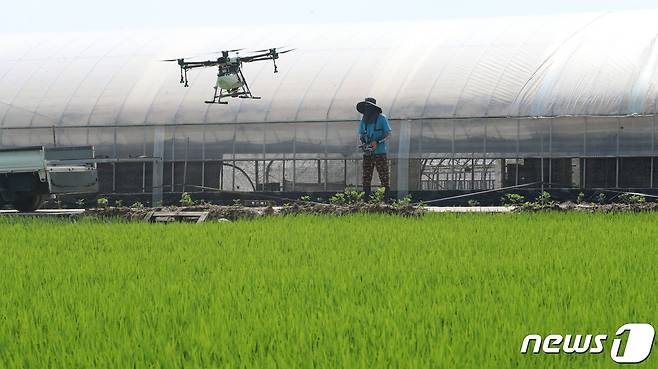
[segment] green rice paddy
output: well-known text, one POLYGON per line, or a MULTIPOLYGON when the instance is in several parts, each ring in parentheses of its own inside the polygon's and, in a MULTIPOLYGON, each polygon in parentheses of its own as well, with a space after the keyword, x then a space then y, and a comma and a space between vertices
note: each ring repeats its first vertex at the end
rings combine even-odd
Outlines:
MULTIPOLYGON (((231 223, 181 224, 106 223, 0 218, 0 368, 491 368, 616 368, 608 353, 616 328, 630 322, 658 323, 658 214, 579 214, 545 213, 541 214, 459 215, 431 215, 413 219, 385 216, 324 217, 320 216, 279 217, 231 223), (520 355, 522 338, 530 334, 609 334, 605 352, 600 355, 520 355)), ((637 367, 658 368, 658 353, 654 355, 637 367)))

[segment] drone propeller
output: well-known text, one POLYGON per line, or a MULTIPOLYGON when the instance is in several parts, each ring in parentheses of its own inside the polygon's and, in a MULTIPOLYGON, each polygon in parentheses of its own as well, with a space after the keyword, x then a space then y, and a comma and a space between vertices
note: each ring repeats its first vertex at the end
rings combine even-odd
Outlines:
POLYGON ((287 47, 285 46, 286 45, 272 48, 263 49, 259 50, 254 50, 250 52, 256 53, 269 52, 269 51, 281 49, 287 47))
POLYGON ((236 53, 245 49, 241 48, 239 49, 226 50, 220 51, 216 51, 197 55, 193 56, 189 56, 180 58, 170 59, 161 60, 161 61, 166 62, 176 62, 180 60, 198 58, 203 56, 210 55, 226 53, 236 53))
POLYGON ((216 51, 208 53, 209 54, 203 54, 206 55, 220 54, 227 53, 237 53, 245 49, 243 48, 239 48, 241 49, 224 50, 220 51, 216 51))
POLYGON ((277 50, 277 54, 283 54, 288 53, 292 51, 295 51, 296 49, 297 48, 294 48, 290 49, 278 52, 277 50))

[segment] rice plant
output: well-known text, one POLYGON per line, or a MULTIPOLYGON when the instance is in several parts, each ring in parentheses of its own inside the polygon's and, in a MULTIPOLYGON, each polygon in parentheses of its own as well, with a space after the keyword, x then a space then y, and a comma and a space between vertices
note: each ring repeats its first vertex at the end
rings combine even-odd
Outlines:
MULTIPOLYGON (((657 216, 652 214, 446 214, 407 219, 391 216, 358 215, 345 217, 291 216, 230 223, 182 224, 159 224, 0 218, 0 368, 497 368, 616 368, 608 355, 523 355, 518 352, 523 338, 530 333, 547 334, 606 333, 613 337, 615 329, 626 322, 658 322, 658 298, 654 286, 658 279, 657 216)), ((652 357, 638 367, 656 367, 658 357, 652 357)))

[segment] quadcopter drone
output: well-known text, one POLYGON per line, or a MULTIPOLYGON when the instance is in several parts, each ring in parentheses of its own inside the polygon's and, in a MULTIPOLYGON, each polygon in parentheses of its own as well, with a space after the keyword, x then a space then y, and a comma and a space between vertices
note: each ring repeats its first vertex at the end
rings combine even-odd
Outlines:
POLYGON ((274 73, 278 73, 278 68, 276 62, 280 55, 293 51, 294 49, 279 51, 275 48, 253 51, 254 55, 241 56, 239 53, 242 49, 230 50, 220 52, 221 56, 215 60, 199 61, 185 61, 185 58, 164 60, 166 62, 177 62, 180 68, 180 83, 189 88, 189 83, 187 74, 188 70, 200 68, 214 67, 218 67, 217 80, 214 89, 214 94, 212 99, 204 102, 208 104, 229 104, 222 99, 227 98, 260 99, 260 97, 253 95, 242 71, 242 64, 247 63, 261 61, 272 60, 274 65, 274 73))

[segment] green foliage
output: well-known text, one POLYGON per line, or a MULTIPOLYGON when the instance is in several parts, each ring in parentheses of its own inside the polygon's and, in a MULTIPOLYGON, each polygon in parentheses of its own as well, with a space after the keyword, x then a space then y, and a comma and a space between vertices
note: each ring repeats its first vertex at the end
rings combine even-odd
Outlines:
POLYGON ((606 196, 605 193, 599 193, 597 197, 598 203, 601 204, 605 204, 606 200, 606 196))
POLYGON ((116 200, 115 203, 115 207, 123 207, 123 200, 116 200))
POLYGON ((531 201, 525 202, 521 205, 524 209, 529 210, 548 210, 554 207, 556 203, 552 199, 550 193, 544 191, 539 195, 538 195, 535 201, 531 201))
POLYGON ((300 197, 300 200, 305 202, 309 202, 311 201, 311 197, 308 195, 304 195, 300 197))
POLYGON ((517 206, 522 205, 525 201, 525 197, 522 195, 514 193, 507 193, 501 198, 501 202, 506 205, 513 205, 517 206))
POLYGON ((642 195, 626 193, 621 193, 618 197, 619 202, 626 204, 633 205, 637 205, 646 203, 646 198, 642 195))
POLYGON ((232 199, 233 206, 240 206, 241 204, 241 200, 238 198, 234 198, 236 199, 232 199))
POLYGON ((411 204, 412 199, 410 195, 408 195, 400 199, 395 199, 397 200, 393 201, 392 206, 393 208, 398 209, 404 208, 410 206, 411 204))
POLYGON ((480 206, 480 202, 476 200, 472 199, 468 201, 468 206, 472 207, 476 207, 480 206))
POLYGON ((108 206, 109 202, 110 201, 106 198, 102 197, 100 198, 98 198, 96 202, 97 202, 97 207, 100 208, 104 208, 108 206))
POLYGON ((194 201, 189 193, 185 192, 183 192, 181 196, 180 203, 181 206, 186 207, 190 207, 195 205, 195 201, 194 201))
POLYGON ((538 197, 536 201, 540 204, 543 205, 552 205, 554 202, 549 192, 543 191, 538 197))
MULTIPOLYGON (((53 219, 0 218, 0 366, 4 369, 33 368, 263 368, 346 368, 355 369, 404 368, 564 368, 603 369, 616 367, 608 355, 519 355, 522 338, 529 334, 612 334, 624 322, 658 322, 658 296, 655 292, 658 229, 655 214, 530 213, 526 214, 435 214, 420 218, 368 215, 338 217, 306 216, 272 218, 228 223, 181 224, 113 223, 82 221, 73 224, 53 219)), ((652 356, 643 367, 650 368, 652 356)))
POLYGON ((577 199, 577 203, 580 204, 584 203, 585 199, 585 194, 582 192, 581 191, 578 195, 577 199))
POLYGON ((329 199, 330 204, 341 205, 349 205, 356 204, 363 201, 364 192, 356 191, 347 191, 343 193, 337 193, 329 199))
POLYGON ((85 199, 81 198, 81 199, 76 200, 75 205, 76 203, 76 207, 80 208, 84 208, 86 207, 86 203, 85 199))
POLYGON ((346 191, 345 194, 345 198, 348 204, 355 204, 363 201, 363 196, 364 198, 365 193, 361 191, 346 191))
POLYGON ((338 193, 329 198, 329 203, 331 204, 338 205, 342 205, 346 203, 345 196, 345 194, 343 193, 338 193))
POLYGON ((130 206, 130 208, 137 209, 143 209, 145 206, 140 202, 138 201, 134 203, 130 206))
POLYGON ((380 203, 384 202, 385 198, 385 188, 383 187, 379 187, 376 191, 372 192, 370 200, 371 203, 380 203))

